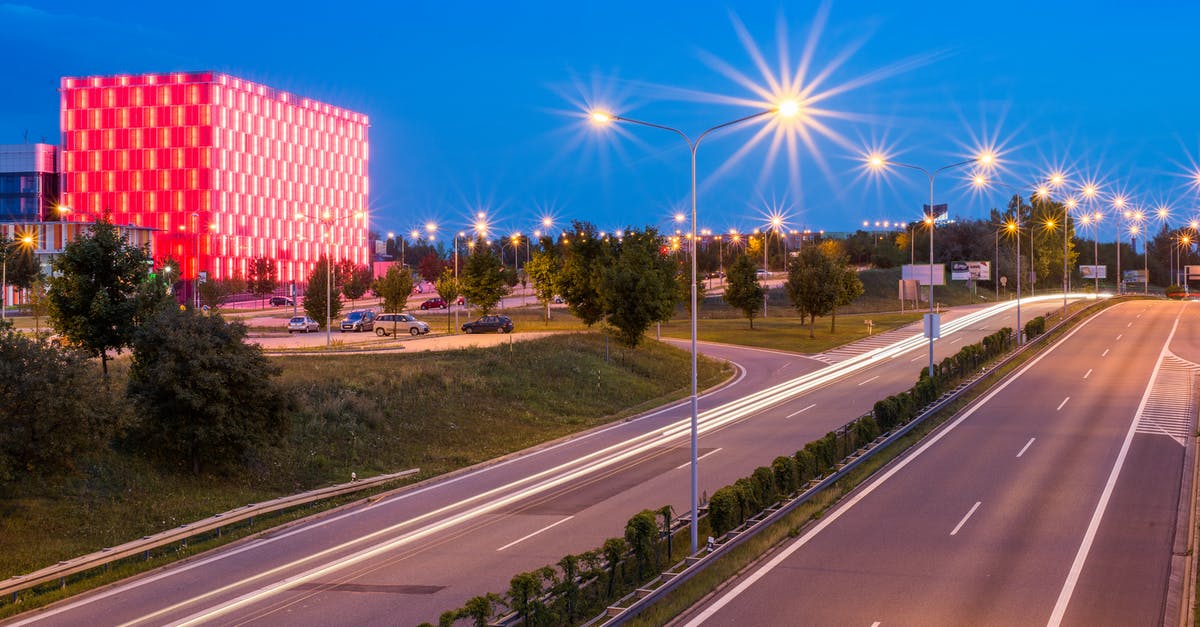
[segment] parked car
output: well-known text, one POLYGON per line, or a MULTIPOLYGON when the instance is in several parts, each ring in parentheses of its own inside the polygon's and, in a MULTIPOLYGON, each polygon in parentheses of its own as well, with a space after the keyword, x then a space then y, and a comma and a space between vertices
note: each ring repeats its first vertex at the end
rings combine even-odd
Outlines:
POLYGON ((382 313, 375 319, 375 332, 378 336, 383 337, 392 334, 394 329, 396 334, 407 333, 413 336, 428 334, 430 330, 429 325, 409 314, 397 313, 382 313))
POLYGON ((374 312, 370 310, 356 310, 351 312, 340 322, 340 329, 342 332, 351 331, 356 332, 373 330, 376 316, 374 312))
POLYGON ((299 316, 291 318, 288 322, 287 327, 289 334, 297 332, 306 333, 319 331, 320 326, 318 322, 307 316, 299 316))
POLYGON ((271 306, 294 306, 294 301, 290 298, 277 296, 271 298, 269 302, 271 306))
POLYGON ((420 309, 424 310, 435 309, 446 309, 448 306, 442 298, 430 298, 421 303, 420 309))
POLYGON ((760 268, 756 270, 756 278, 761 279, 769 278, 772 274, 768 271, 760 268))
POLYGON ((487 332, 510 333, 514 327, 513 322, 509 317, 500 315, 491 315, 481 317, 477 320, 466 323, 462 325, 462 330, 467 334, 487 332))

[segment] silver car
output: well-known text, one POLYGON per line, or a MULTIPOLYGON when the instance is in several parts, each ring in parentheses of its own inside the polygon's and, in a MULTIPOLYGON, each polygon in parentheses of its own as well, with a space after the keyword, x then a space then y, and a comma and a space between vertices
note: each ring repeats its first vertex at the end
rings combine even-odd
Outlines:
POLYGON ((287 325, 289 334, 297 332, 305 333, 318 331, 320 327, 319 323, 311 318, 306 316, 297 316, 290 319, 287 325))
POLYGON ((394 328, 396 334, 407 333, 413 336, 428 334, 430 330, 429 325, 409 314, 399 313, 384 313, 376 317, 375 324, 375 331, 378 336, 383 337, 392 334, 394 328))

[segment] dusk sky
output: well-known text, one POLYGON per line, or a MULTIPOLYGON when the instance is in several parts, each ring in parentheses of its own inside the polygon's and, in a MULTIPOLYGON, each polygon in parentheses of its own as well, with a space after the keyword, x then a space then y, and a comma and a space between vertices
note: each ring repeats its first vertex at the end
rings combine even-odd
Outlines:
MULTIPOLYGON (((980 145, 997 148, 1005 170, 994 177, 1027 190, 1053 166, 1061 166, 1076 186, 1087 177, 1146 206, 1169 202, 1176 223, 1196 215, 1198 197, 1188 184, 1200 153, 1200 89, 1195 78, 1200 52, 1200 4, 1189 2, 847 2, 733 3, 692 0, 684 2, 504 2, 272 3, 72 2, 0 4, 0 56, 5 59, 5 97, 0 100, 0 143, 59 142, 58 87, 60 76, 202 70, 222 71, 369 115, 372 225, 377 232, 405 231, 433 219, 448 229, 463 229, 476 211, 488 211, 500 232, 531 231, 541 216, 588 220, 605 230, 650 224, 671 229, 671 215, 688 207, 689 159, 683 140, 671 133, 626 124, 595 129, 583 115, 589 106, 680 129, 691 135, 771 106, 758 90, 806 65, 803 83, 821 98, 809 106, 821 111, 802 128, 757 120, 707 138, 698 152, 700 228, 760 227, 771 210, 784 213, 789 227, 849 231, 865 220, 916 220, 927 197, 927 181, 915 171, 895 170, 882 177, 865 175, 860 152, 874 146, 900 161, 933 168, 965 159, 980 145)), ((937 202, 948 202, 953 217, 982 217, 1009 192, 970 193, 962 169, 938 179, 937 202)))

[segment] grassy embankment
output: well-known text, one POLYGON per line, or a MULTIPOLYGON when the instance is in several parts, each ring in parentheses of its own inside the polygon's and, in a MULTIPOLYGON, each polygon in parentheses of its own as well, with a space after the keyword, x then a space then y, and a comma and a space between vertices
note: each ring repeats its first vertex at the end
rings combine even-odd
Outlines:
MULTIPOLYGON (((280 446, 257 453, 242 471, 226 475, 195 476, 161 471, 135 455, 115 449, 99 451, 77 462, 77 473, 65 479, 27 482, 0 499, 0 578, 29 571, 243 505, 348 479, 352 469, 361 477, 419 466, 422 477, 434 476, 628 416, 687 394, 689 367, 685 352, 652 342, 636 350, 613 347, 611 361, 606 363, 604 339, 594 334, 569 334, 506 346, 435 353, 345 355, 322 358, 277 358, 284 371, 279 381, 296 404, 291 431, 280 446)), ((722 364, 701 361, 701 386, 714 385, 729 374, 722 364)), ((113 366, 112 394, 123 390, 127 359, 118 359, 113 366)))

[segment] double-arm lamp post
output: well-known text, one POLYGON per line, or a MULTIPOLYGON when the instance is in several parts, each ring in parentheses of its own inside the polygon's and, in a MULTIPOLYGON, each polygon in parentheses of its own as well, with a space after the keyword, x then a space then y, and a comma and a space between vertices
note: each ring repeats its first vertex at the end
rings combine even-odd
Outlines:
MULTIPOLYGON (((600 126, 607 126, 616 121, 658 129, 676 134, 686 142, 690 151, 691 163, 690 197, 691 203, 691 234, 697 233, 696 156, 699 145, 707 136, 716 131, 772 115, 790 118, 800 113, 801 104, 794 100, 786 100, 771 108, 711 127, 698 135, 695 140, 679 129, 667 126, 616 115, 600 110, 592 111, 589 116, 593 123, 600 126)), ((691 393, 690 397, 691 417, 691 488, 690 492, 691 510, 691 554, 698 552, 698 411, 697 378, 697 260, 693 244, 691 258, 690 303, 691 355, 691 393)))
MULTIPOLYGON (((337 216, 327 210, 315 218, 325 227, 325 253, 327 270, 326 283, 326 317, 327 347, 331 346, 331 310, 332 288, 332 267, 333 263, 331 251, 332 227, 341 222, 351 219, 361 219, 366 213, 360 209, 349 215, 337 216)), ((297 215, 297 219, 313 218, 302 213, 297 215)))
POLYGON ((972 182, 978 188, 984 188, 990 186, 995 186, 1003 188, 1013 193, 1016 200, 1016 205, 1014 213, 1014 220, 1004 224, 1005 231, 1016 236, 1016 259, 1017 263, 1016 274, 1016 330, 1018 346, 1020 345, 1023 335, 1023 329, 1021 325, 1021 297, 1022 291, 1021 284, 1022 272, 1021 263, 1022 259, 1021 250, 1021 210, 1022 200, 1019 190, 1003 183, 989 179, 981 175, 976 175, 972 182))
POLYGON ((940 167, 932 171, 916 165, 892 161, 879 154, 867 155, 867 164, 872 170, 880 171, 890 166, 905 168, 921 172, 927 177, 929 185, 929 211, 926 217, 930 230, 929 293, 929 314, 927 318, 927 328, 929 360, 928 375, 932 378, 934 374, 934 340, 939 330, 935 328, 934 305, 934 282, 933 278, 934 256, 934 228, 937 217, 934 202, 934 180, 938 173, 972 164, 976 164, 985 167, 991 166, 996 158, 989 152, 982 152, 974 158, 940 167))

